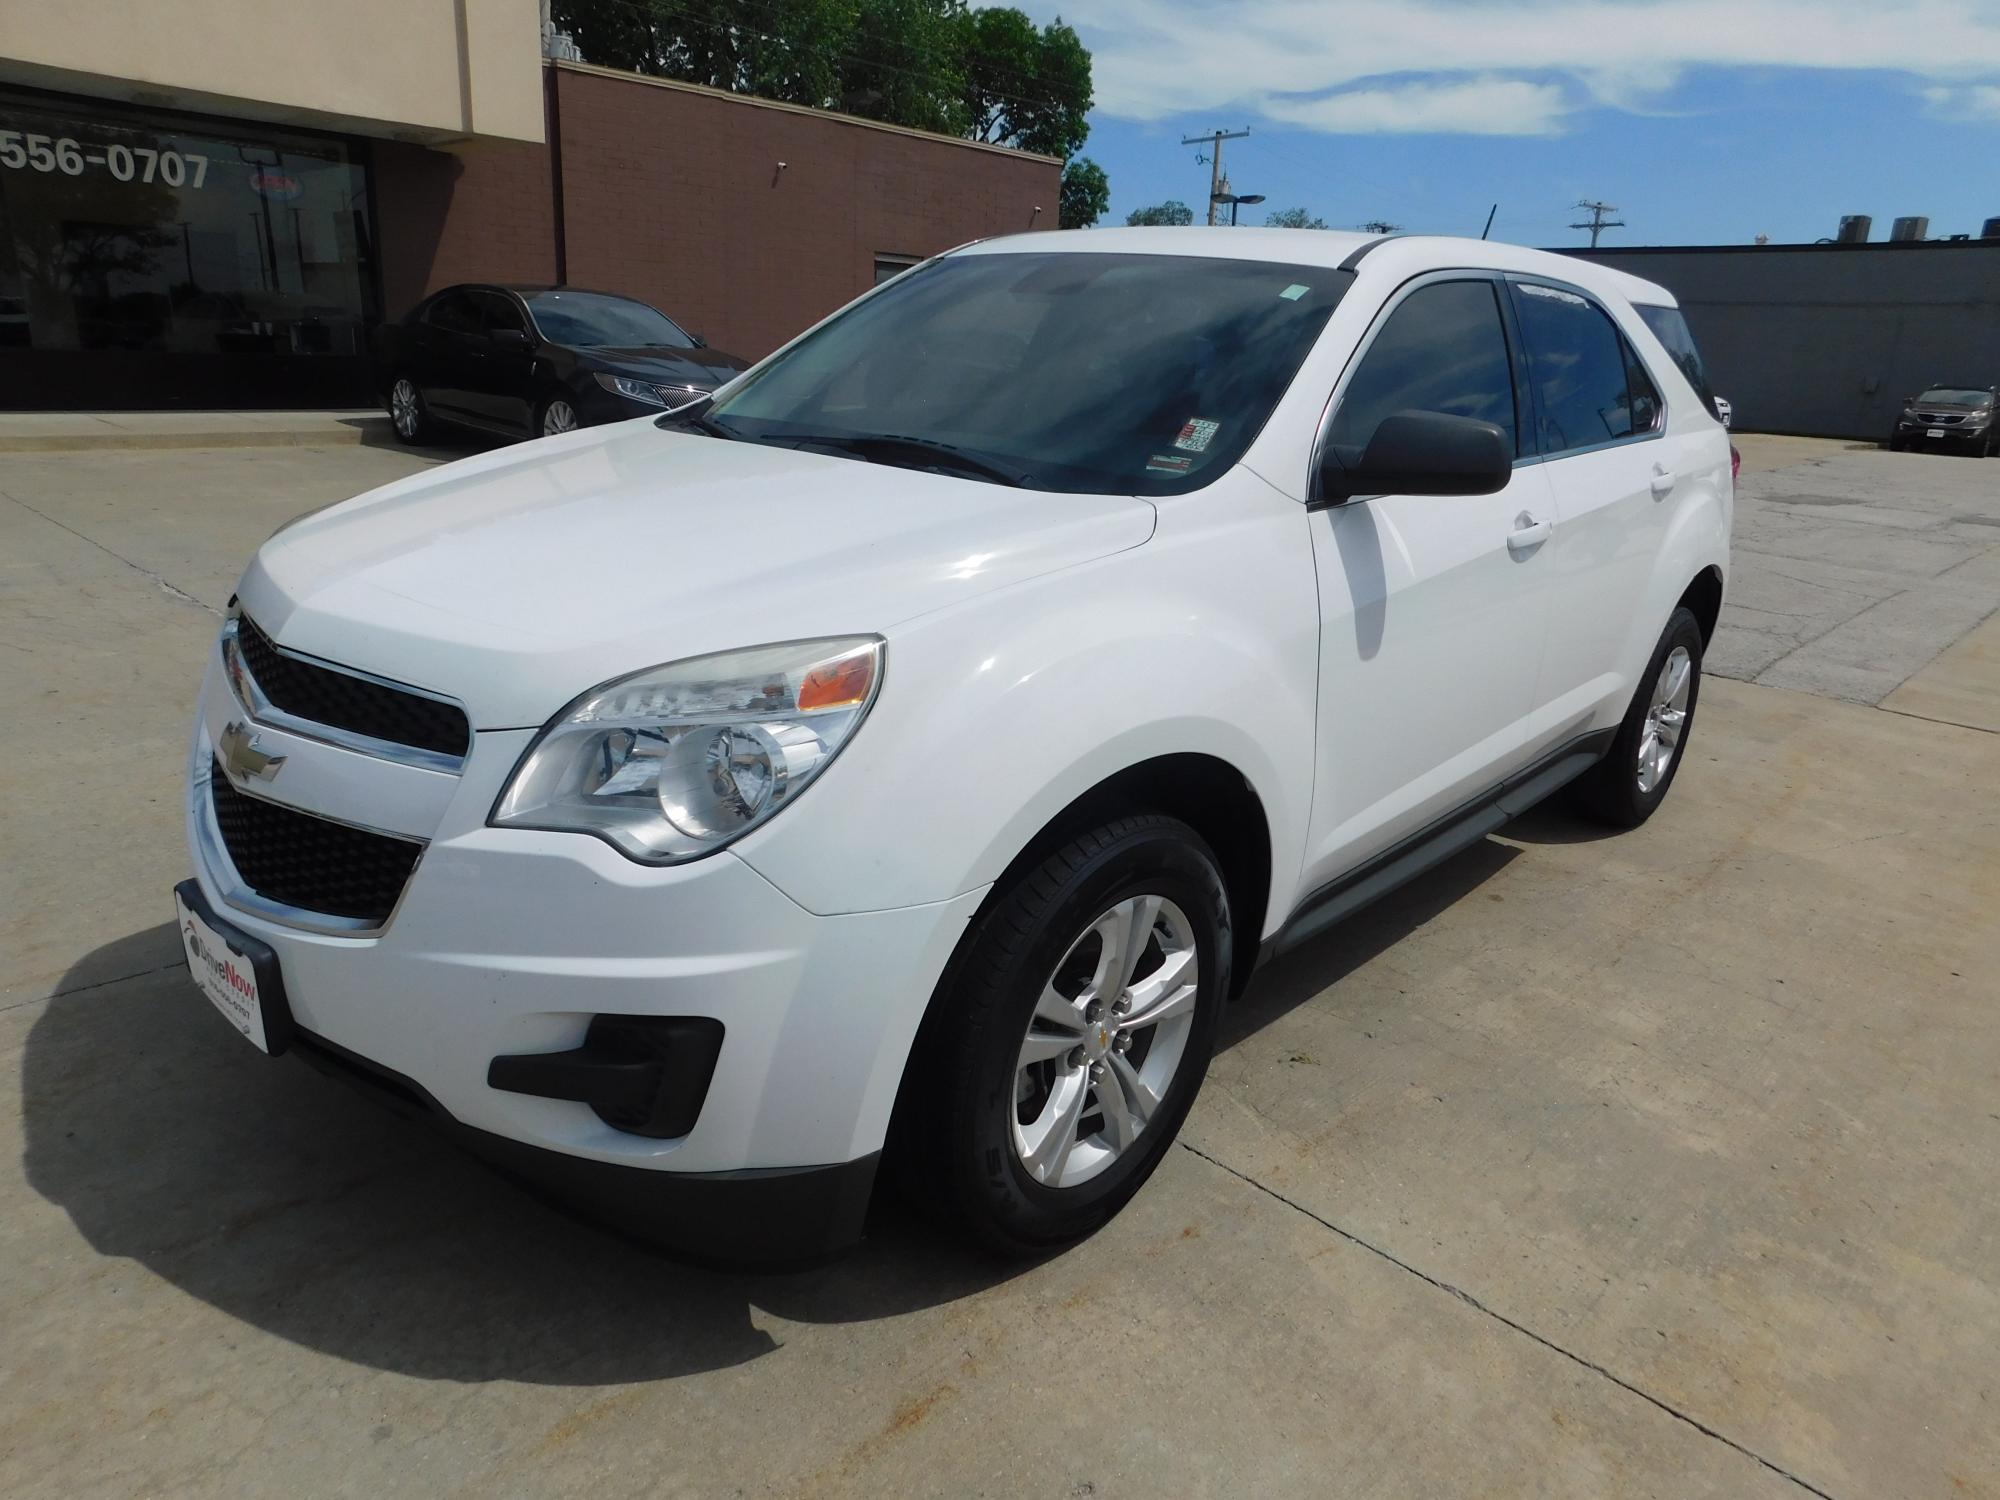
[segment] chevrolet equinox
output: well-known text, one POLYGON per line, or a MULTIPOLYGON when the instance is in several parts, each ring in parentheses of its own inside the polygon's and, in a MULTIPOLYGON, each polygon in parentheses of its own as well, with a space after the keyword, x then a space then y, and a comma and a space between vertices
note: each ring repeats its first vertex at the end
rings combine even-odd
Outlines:
POLYGON ((1093 1232, 1138 1190, 1173 1143, 1205 1074, 1224 1008, 1257 968, 1560 789, 1606 823, 1640 825, 1666 797, 1684 753, 1724 586, 1733 499, 1729 444, 1672 296, 1607 267, 1492 243, 1321 232, 1144 228, 1027 235, 963 246, 879 286, 692 406, 468 458, 297 519, 262 544, 243 575, 202 684, 186 790, 195 875, 175 892, 192 975, 249 1042, 364 1080, 504 1167, 615 1225, 679 1250, 735 1260, 809 1258, 857 1241, 880 1162, 982 1245, 1030 1255, 1093 1232))

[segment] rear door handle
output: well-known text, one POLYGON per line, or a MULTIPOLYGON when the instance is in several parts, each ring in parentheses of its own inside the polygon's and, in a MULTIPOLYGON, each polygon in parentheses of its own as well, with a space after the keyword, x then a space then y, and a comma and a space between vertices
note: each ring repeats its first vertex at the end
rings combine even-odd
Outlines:
POLYGON ((1675 475, 1663 465, 1655 463, 1650 485, 1652 494, 1656 497, 1663 497, 1672 490, 1676 481, 1675 475))
POLYGON ((1551 535, 1552 527, 1549 521, 1536 519, 1529 513, 1523 510, 1515 519, 1514 528, 1507 537, 1508 549, 1517 554, 1529 552, 1543 543, 1551 535))

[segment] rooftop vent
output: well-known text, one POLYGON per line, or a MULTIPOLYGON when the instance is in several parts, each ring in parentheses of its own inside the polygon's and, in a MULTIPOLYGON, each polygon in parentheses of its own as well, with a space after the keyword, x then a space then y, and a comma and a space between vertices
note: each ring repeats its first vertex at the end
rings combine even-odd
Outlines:
POLYGON ((1919 241, 1928 239, 1929 221, 1928 216, 1905 216, 1894 219, 1890 239, 1896 242, 1919 241))
POLYGON ((1837 240, 1839 244, 1855 244, 1867 242, 1872 226, 1872 217, 1868 215, 1849 215, 1841 217, 1837 240))

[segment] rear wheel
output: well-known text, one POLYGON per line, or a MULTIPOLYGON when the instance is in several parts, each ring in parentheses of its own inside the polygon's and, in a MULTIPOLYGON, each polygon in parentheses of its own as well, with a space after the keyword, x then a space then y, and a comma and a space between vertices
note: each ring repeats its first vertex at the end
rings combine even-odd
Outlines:
POLYGON ((1595 768, 1574 784, 1577 804, 1587 814, 1617 827, 1636 827, 1650 817, 1664 799, 1678 770, 1698 701, 1704 643, 1699 623, 1691 610, 1677 607, 1662 635, 1609 751, 1595 768))
POLYGON ((935 1016, 913 1059, 898 1108, 896 1139, 908 1184, 979 1243, 1000 1253, 1030 1256, 1093 1233, 1134 1195, 1168 1151, 1205 1075, 1228 982, 1230 913, 1214 854, 1190 827, 1164 815, 1142 814, 1111 821, 1064 844, 997 898, 968 940, 934 1002, 935 1016))
POLYGON ((392 382, 389 393, 388 406, 395 432, 399 441, 412 444, 419 442, 426 436, 430 423, 429 415, 420 391, 407 375, 398 375, 392 382))

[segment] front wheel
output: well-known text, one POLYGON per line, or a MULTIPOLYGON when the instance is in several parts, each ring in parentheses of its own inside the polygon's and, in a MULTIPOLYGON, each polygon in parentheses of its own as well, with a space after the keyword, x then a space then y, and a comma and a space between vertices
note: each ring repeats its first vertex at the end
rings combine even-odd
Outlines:
POLYGON ((537 414, 536 429, 538 434, 545 437, 573 431, 581 425, 576 411, 568 396, 558 393, 544 399, 537 414))
POLYGON ((1205 1075, 1228 982, 1231 914, 1217 861, 1194 829, 1163 814, 1119 818, 1071 840, 1013 883, 986 911, 941 987, 898 1105, 897 1145, 916 1196, 946 1211, 973 1240, 1002 1254, 1033 1255, 1073 1242, 1099 1228, 1137 1192, 1170 1148, 1205 1075))
POLYGON ((1673 611, 1609 751, 1600 763, 1574 784, 1578 806, 1589 815, 1614 826, 1630 828, 1645 822, 1663 801, 1678 770, 1698 702, 1704 641, 1694 613, 1683 607, 1673 611))

